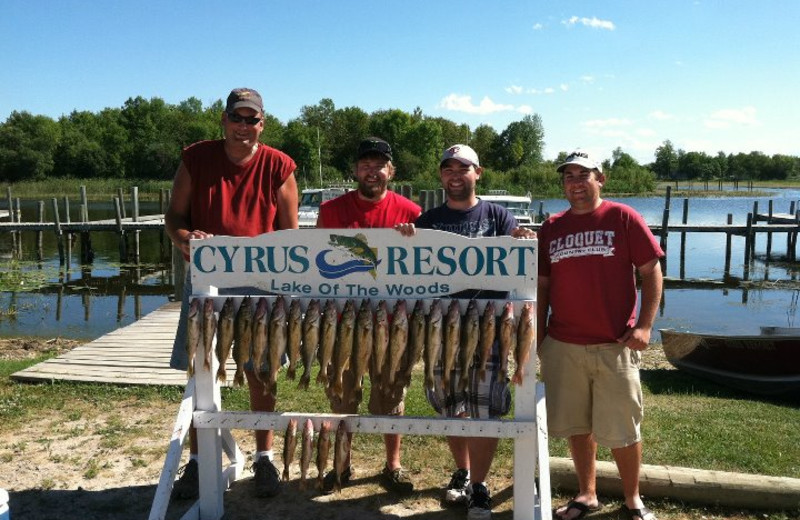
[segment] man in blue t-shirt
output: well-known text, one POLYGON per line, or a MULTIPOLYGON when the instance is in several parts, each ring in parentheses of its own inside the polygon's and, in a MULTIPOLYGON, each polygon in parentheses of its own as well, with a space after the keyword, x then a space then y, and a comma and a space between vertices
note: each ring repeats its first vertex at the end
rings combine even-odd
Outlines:
MULTIPOLYGON (((472 238, 509 235, 519 238, 536 238, 533 231, 519 227, 513 215, 504 207, 479 199, 476 194, 476 185, 483 171, 476 153, 470 146, 458 144, 445 150, 440 163, 440 178, 447 197, 445 203, 422 214, 415 223, 395 226, 404 235, 413 234, 414 227, 452 232, 472 238)), ((483 381, 471 374, 467 390, 462 391, 457 387, 460 376, 454 373, 447 391, 441 388, 441 365, 434 372, 437 381, 433 389, 426 389, 426 397, 437 412, 446 417, 495 418, 508 414, 511 402, 508 379, 499 374, 499 347, 496 341, 486 371, 489 376, 483 381)), ((451 503, 468 502, 468 520, 485 520, 491 517, 491 497, 485 482, 498 444, 498 438, 470 437, 448 437, 448 444, 457 467, 446 490, 445 501, 451 503)), ((495 299, 507 297, 505 292, 471 289, 450 295, 451 298, 477 298, 495 299)))

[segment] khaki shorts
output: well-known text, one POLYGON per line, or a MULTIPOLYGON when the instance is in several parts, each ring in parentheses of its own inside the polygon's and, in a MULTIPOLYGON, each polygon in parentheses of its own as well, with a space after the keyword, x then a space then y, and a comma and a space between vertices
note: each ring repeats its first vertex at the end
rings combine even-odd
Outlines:
MULTIPOLYGON (((390 389, 382 390, 372 383, 368 406, 369 413, 373 415, 404 415, 404 400, 406 392, 406 388, 399 379, 390 389)), ((334 413, 345 414, 358 414, 358 408, 363 398, 363 388, 360 390, 355 388, 355 374, 348 368, 343 373, 343 398, 333 394, 331 387, 326 387, 326 394, 331 405, 331 409, 334 413)))
POLYGON ((545 385, 549 435, 557 437, 567 437, 592 433, 597 443, 611 449, 622 448, 641 441, 641 423, 643 416, 642 394, 639 373, 641 353, 616 343, 588 345, 579 345, 561 342, 547 336, 539 349, 542 378, 545 385))

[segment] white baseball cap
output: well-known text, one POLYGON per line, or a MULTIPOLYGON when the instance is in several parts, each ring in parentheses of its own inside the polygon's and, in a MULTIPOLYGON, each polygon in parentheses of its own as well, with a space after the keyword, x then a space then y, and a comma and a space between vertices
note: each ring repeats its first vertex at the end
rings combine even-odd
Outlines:
POLYGON ((446 149, 443 154, 440 163, 440 168, 442 163, 450 159, 456 159, 463 164, 468 165, 472 165, 477 168, 480 167, 477 153, 468 145, 456 144, 446 149))
POLYGON ((564 163, 558 166, 557 172, 562 173, 567 165, 576 164, 591 170, 592 169, 596 169, 599 173, 603 173, 603 170, 601 162, 594 160, 587 152, 580 150, 575 150, 568 155, 564 163))

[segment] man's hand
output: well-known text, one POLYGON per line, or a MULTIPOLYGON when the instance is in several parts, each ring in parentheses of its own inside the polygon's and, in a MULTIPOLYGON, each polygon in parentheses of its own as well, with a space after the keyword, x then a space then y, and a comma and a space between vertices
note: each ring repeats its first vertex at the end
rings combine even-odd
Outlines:
POLYGON ((512 237, 516 238, 531 239, 535 239, 537 236, 536 232, 530 229, 519 227, 512 230, 511 235, 512 237))
POLYGON ((394 225, 394 229, 401 233, 401 235, 410 237, 415 235, 415 225, 412 223, 399 223, 394 225))
POLYGON ((189 256, 189 241, 195 239, 204 239, 213 237, 215 235, 199 230, 195 230, 187 233, 185 237, 185 240, 181 242, 180 248, 184 254, 184 255, 189 256))
POLYGON ((647 328, 647 329, 635 327, 634 328, 628 329, 621 337, 617 339, 617 342, 624 345, 633 350, 644 351, 648 346, 652 329, 647 328))

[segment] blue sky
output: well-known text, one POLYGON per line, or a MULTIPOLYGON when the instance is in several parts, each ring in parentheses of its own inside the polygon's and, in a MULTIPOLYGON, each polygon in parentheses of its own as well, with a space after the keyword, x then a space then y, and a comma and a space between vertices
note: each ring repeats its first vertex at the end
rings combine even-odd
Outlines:
POLYGON ((15 110, 57 117, 74 111, 121 107, 130 96, 159 97, 174 104, 193 96, 207 104, 224 97, 235 86, 250 86, 262 92, 266 110, 285 123, 299 115, 300 108, 330 97, 338 108, 357 106, 367 111, 395 108, 443 117, 468 125, 491 124, 498 132, 530 112, 543 117, 547 159, 579 146, 608 158, 617 145, 643 163, 652 161, 655 148, 668 139, 685 151, 778 153, 799 155, 800 85, 800 3, 795 0, 553 1, 330 0, 253 1, 245 4, 211 1, 1 0, 0 13, 0 122, 15 110))

